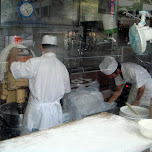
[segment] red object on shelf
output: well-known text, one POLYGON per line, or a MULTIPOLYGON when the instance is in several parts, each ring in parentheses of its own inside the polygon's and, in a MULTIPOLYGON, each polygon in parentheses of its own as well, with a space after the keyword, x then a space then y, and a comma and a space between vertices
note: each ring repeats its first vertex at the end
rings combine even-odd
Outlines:
POLYGON ((14 39, 15 43, 16 44, 20 44, 18 43, 22 42, 22 38, 20 37, 15 37, 15 41, 14 39))

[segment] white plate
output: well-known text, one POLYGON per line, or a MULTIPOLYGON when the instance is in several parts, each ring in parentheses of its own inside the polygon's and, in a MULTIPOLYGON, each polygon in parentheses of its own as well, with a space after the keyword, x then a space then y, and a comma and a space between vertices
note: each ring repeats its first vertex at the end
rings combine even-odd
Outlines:
POLYGON ((131 116, 124 113, 120 111, 119 114, 123 115, 127 117, 136 118, 149 118, 149 115, 143 115, 145 116, 137 115, 136 116, 134 115, 131 116))
POLYGON ((148 119, 146 118, 137 118, 129 117, 120 113, 119 114, 119 115, 125 118, 136 121, 139 121, 143 119, 148 119))
POLYGON ((120 110, 121 114, 125 115, 129 117, 140 118, 145 118, 149 117, 149 110, 146 108, 138 106, 132 106, 134 109, 139 115, 137 115, 128 108, 128 106, 124 106, 120 108, 120 110))

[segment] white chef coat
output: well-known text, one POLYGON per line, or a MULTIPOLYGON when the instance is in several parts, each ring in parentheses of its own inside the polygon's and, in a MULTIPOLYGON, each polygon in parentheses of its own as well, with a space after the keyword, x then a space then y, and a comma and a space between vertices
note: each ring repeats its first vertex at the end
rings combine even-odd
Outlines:
POLYGON ((118 85, 125 84, 127 81, 127 83, 131 83, 132 85, 127 102, 131 104, 132 104, 133 101, 135 101, 137 94, 138 90, 141 86, 145 84, 145 89, 143 94, 139 102, 139 105, 142 106, 150 106, 150 100, 152 97, 152 80, 151 76, 147 71, 146 69, 145 69, 141 66, 134 63, 122 63, 121 65, 121 69, 123 77, 123 79, 119 74, 115 79, 115 84, 118 85))
POLYGON ((44 129, 62 124, 62 109, 60 103, 60 99, 65 95, 63 94, 67 93, 71 91, 70 85, 69 74, 66 68, 62 62, 55 57, 57 56, 53 53, 47 53, 45 54, 44 54, 40 57, 31 58, 25 62, 13 62, 11 66, 11 70, 13 75, 15 79, 23 79, 21 78, 29 79, 29 86, 30 92, 29 99, 24 116, 23 123, 22 134, 26 134, 31 132, 33 128, 41 130, 44 129))

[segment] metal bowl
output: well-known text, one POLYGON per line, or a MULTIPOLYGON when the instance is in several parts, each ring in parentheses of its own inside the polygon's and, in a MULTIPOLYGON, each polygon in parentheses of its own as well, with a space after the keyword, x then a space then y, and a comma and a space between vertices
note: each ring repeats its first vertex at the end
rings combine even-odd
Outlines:
MULTIPOLYGON (((15 137, 20 135, 21 128, 22 126, 23 114, 19 114, 18 109, 18 104, 16 102, 12 102, 10 103, 6 103, 0 106, 0 116, 1 132, 1 140, 4 140, 15 137)), ((24 110, 25 112, 25 108, 26 106, 25 104, 23 112, 24 110)))
POLYGON ((18 111, 18 106, 16 102, 12 102, 10 103, 6 103, 0 106, 0 113, 1 119, 3 124, 5 124, 5 126, 13 128, 17 126, 19 127, 23 125, 22 124, 23 114, 19 114, 18 111))

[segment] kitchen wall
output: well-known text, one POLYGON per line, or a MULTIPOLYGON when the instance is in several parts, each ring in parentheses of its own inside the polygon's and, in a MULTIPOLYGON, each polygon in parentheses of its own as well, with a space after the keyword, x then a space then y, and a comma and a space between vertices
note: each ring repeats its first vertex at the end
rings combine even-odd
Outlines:
MULTIPOLYGON (((59 42, 59 49, 57 55, 64 63, 72 74, 75 73, 81 73, 79 77, 84 78, 83 72, 94 71, 99 71, 98 66, 103 59, 105 55, 112 55, 116 57, 119 61, 129 61, 136 62, 142 65, 146 61, 151 62, 151 58, 147 56, 151 54, 151 46, 149 43, 148 51, 148 55, 141 56, 137 56, 133 51, 129 44, 129 38, 128 33, 129 29, 134 23, 138 23, 138 20, 132 17, 128 16, 123 12, 128 12, 136 16, 138 15, 138 11, 143 9, 146 10, 151 10, 152 6, 151 0, 111 0, 107 1, 103 0, 39 0, 28 0, 33 4, 34 8, 34 14, 29 18, 22 18, 18 12, 18 6, 21 2, 21 0, 1 0, 1 9, 0 44, 0 51, 4 48, 5 44, 4 40, 5 36, 13 36, 15 35, 22 36, 25 41, 32 34, 32 43, 28 47, 32 49, 38 57, 41 55, 40 49, 41 39, 44 34, 53 34, 58 36, 59 42), (103 14, 108 14, 112 14, 115 22, 116 27, 118 31, 114 31, 109 34, 105 33, 103 22, 103 14)), ((150 19, 147 19, 147 23, 150 24, 150 19)), ((110 23, 106 25, 110 25, 110 23)))

